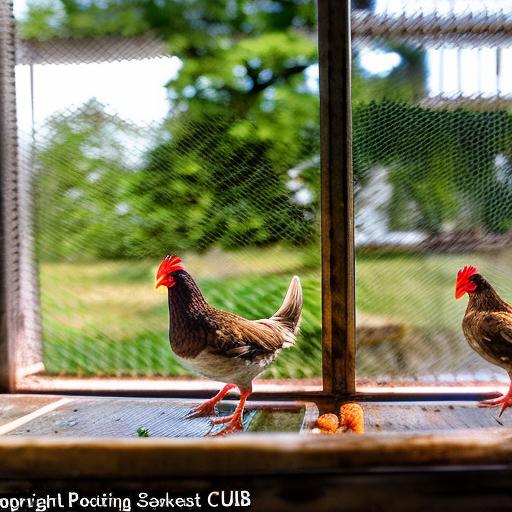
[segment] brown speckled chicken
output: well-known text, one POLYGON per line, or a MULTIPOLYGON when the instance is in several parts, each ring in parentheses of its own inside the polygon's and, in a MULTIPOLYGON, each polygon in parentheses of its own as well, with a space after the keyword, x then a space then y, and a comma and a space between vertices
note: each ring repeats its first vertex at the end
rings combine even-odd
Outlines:
POLYGON ((229 390, 238 387, 240 394, 240 401, 234 413, 229 417, 212 420, 213 424, 228 423, 219 435, 242 429, 243 412, 246 400, 252 392, 252 381, 271 363, 275 360, 282 348, 290 347, 294 344, 299 327, 303 302, 300 281, 297 275, 293 277, 282 305, 274 315, 267 319, 251 320, 214 308, 208 304, 190 274, 184 270, 180 259, 176 256, 167 256, 162 262, 157 272, 157 287, 162 285, 167 287, 170 319, 169 338, 173 352, 188 366, 199 374, 211 379, 227 383, 225 387, 215 396, 194 410, 189 416, 212 416, 215 412, 215 404, 221 400, 229 390))
POLYGON ((467 266, 458 272, 455 295, 457 300, 467 292, 469 296, 469 301, 462 325, 464 334, 469 344, 478 354, 491 363, 505 369, 508 373, 511 380, 508 392, 504 395, 496 399, 486 400, 479 403, 480 407, 493 407, 501 405, 500 417, 506 408, 512 406, 512 307, 501 298, 486 279, 482 277, 474 266, 467 266))

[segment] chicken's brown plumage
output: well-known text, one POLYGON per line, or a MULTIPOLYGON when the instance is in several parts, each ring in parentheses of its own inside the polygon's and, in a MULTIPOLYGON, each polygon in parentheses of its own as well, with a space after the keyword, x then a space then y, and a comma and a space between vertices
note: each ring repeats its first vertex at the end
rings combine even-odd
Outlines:
MULTIPOLYGON (((249 320, 234 314, 220 310, 209 305, 190 274, 184 270, 179 259, 175 256, 164 259, 157 274, 158 285, 168 286, 168 298, 170 319, 169 336, 172 349, 177 356, 197 373, 208 378, 228 383, 224 389, 217 395, 194 411, 193 415, 214 414, 214 405, 233 387, 239 387, 241 394, 240 403, 223 433, 240 428, 243 409, 245 401, 252 391, 252 381, 271 363, 275 360, 281 349, 293 345, 299 328, 302 309, 302 292, 299 279, 296 275, 292 280, 283 304, 273 316, 267 319, 249 320)), ((226 422, 223 417, 215 422, 226 422)))
POLYGON ((476 267, 466 267, 459 272, 456 289, 456 298, 460 298, 464 293, 468 293, 469 300, 462 324, 464 334, 471 347, 481 356, 489 362, 505 369, 511 379, 511 383, 508 393, 497 399, 483 401, 479 405, 492 407, 502 405, 500 416, 506 408, 512 405, 512 307, 502 299, 487 280, 477 273, 476 267))

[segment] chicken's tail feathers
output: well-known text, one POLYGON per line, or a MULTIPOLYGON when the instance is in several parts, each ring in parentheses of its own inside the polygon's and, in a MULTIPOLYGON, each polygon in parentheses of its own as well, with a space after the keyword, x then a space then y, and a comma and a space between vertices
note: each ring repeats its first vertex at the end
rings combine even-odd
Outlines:
POLYGON ((303 299, 301 282, 298 276, 294 276, 292 279, 283 302, 281 306, 271 319, 279 323, 290 330, 293 334, 297 334, 300 326, 303 303, 303 299))

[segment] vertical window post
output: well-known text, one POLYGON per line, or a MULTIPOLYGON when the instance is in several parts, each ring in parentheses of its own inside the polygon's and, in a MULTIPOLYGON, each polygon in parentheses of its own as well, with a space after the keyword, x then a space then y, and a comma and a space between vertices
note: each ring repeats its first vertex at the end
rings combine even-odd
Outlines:
POLYGON ((17 150, 15 87, 15 29, 12 11, 12 1, 0 1, 0 184, 0 327, 0 392, 10 391, 14 388, 15 370, 14 344, 18 317, 19 280, 18 278, 19 238, 17 226, 17 199, 18 195, 17 150))
POLYGON ((322 255, 323 373, 324 391, 337 396, 355 393, 355 285, 353 185, 351 154, 351 45, 350 18, 350 0, 318 0, 318 18, 320 86, 321 179, 322 255))

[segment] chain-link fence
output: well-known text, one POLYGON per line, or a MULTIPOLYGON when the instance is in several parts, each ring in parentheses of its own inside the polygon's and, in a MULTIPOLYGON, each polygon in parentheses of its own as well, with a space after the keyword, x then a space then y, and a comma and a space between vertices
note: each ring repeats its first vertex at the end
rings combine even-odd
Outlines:
POLYGON ((354 26, 361 28, 361 37, 353 39, 355 56, 353 115, 356 188, 357 303, 361 319, 370 314, 374 319, 374 336, 358 342, 358 373, 360 381, 395 382, 399 380, 466 382, 504 377, 505 373, 483 360, 471 350, 464 338, 461 327, 466 301, 455 302, 454 288, 457 269, 467 264, 477 265, 505 299, 512 300, 512 275, 510 269, 512 250, 512 65, 512 10, 510 3, 455 1, 439 1, 425 2, 376 2, 374 16, 364 12, 357 13, 354 26))
MULTIPOLYGON (((167 297, 153 289, 154 270, 165 253, 178 252, 212 304, 254 319, 268 316, 278 308, 292 274, 301 275, 305 295, 302 334, 295 348, 283 352, 267 377, 319 377, 321 372, 321 319, 319 213, 319 147, 316 39, 313 2, 261 2, 235 14, 223 2, 209 4, 208 16, 199 12, 208 2, 160 2, 174 13, 150 12, 139 25, 132 20, 146 11, 144 1, 128 0, 72 10, 35 11, 19 23, 17 86, 21 173, 34 229, 27 220, 26 239, 34 233, 36 267, 39 278, 45 372, 52 374, 178 376, 187 372, 172 356, 167 338, 167 297), (124 5, 123 17, 113 17, 111 9, 124 5)), ((512 222, 511 118, 510 109, 512 11, 507 2, 461 1, 398 2, 377 0, 356 2, 363 10, 353 11, 353 143, 356 201, 358 379, 362 381, 463 381, 493 378, 497 372, 469 349, 460 329, 464 305, 453 300, 455 273, 463 264, 477 264, 505 298, 512 298, 512 281, 508 267, 512 222)))
MULTIPOLYGON (((262 56, 244 51, 248 70, 262 68, 255 86, 262 89, 250 95, 242 83, 236 93, 222 87, 209 89, 208 78, 203 77, 176 99, 173 84, 185 63, 170 55, 165 40, 152 37, 119 37, 30 39, 19 37, 17 79, 22 173, 31 189, 36 264, 41 301, 43 360, 47 375, 149 376, 181 376, 190 374, 174 357, 169 346, 167 293, 154 288, 155 270, 166 253, 178 253, 211 304, 252 319, 270 317, 281 304, 293 274, 301 275, 305 304, 302 334, 294 348, 284 351, 265 376, 300 378, 321 375, 320 250, 318 231, 318 101, 315 80, 304 74, 309 62, 284 62, 279 79, 256 61, 262 56), (207 95, 228 94, 241 96, 223 102, 207 95), (304 99, 308 107, 289 108, 292 102, 304 99)), ((315 52, 315 32, 300 36, 309 46, 300 52, 315 52)), ((243 79, 243 61, 228 70, 243 79)))

